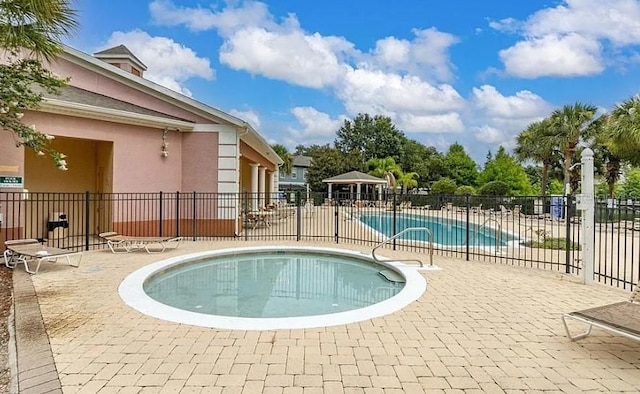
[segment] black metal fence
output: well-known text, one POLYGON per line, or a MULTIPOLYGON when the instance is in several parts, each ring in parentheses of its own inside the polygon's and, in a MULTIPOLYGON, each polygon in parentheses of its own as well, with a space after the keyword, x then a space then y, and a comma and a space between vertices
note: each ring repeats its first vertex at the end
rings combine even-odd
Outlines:
MULTIPOLYGON (((322 241, 376 245, 406 228, 425 227, 430 231, 415 231, 388 242, 387 247, 396 250, 410 250, 425 253, 425 263, 431 247, 438 255, 540 268, 578 275, 581 269, 581 218, 573 197, 436 196, 413 194, 341 193, 326 194, 297 192, 240 194, 195 192, 189 193, 44 193, 2 192, 0 196, 0 241, 22 238, 40 238, 50 245, 77 250, 89 250, 106 247, 98 233, 112 230, 127 235, 150 236, 179 236, 193 240, 212 240, 216 239, 322 241)), ((595 280, 617 287, 632 289, 640 280, 640 202, 611 200, 595 202, 595 280)))

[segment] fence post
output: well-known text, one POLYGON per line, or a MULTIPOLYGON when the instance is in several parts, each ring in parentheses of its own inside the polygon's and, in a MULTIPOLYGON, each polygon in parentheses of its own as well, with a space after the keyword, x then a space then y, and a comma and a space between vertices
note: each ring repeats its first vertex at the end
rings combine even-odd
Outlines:
POLYGON ((192 233, 193 233, 192 237, 193 241, 196 241, 197 225, 197 192, 193 190, 193 198, 192 219, 192 233))
POLYGON ((180 236, 180 228, 179 223, 180 217, 179 213, 180 209, 180 192, 176 190, 176 215, 175 213, 176 221, 176 232, 175 236, 177 237, 180 236))
POLYGON ((571 264, 572 246, 573 244, 571 236, 571 214, 572 200, 572 196, 567 194, 565 197, 566 202, 565 227, 565 273, 569 274, 571 271, 571 264))
POLYGON ((589 147, 582 151, 581 160, 582 166, 581 170, 582 180, 582 190, 581 203, 583 210, 582 221, 583 243, 582 257, 583 267, 583 283, 588 284, 594 282, 594 254, 595 232, 594 220, 595 216, 594 181, 594 153, 589 147))
MULTIPOLYGON (((393 196, 393 229, 392 236, 395 236, 397 233, 397 217, 396 194, 394 189, 393 196)), ((396 248, 396 238, 394 238, 393 241, 393 249, 395 252, 396 248)))
POLYGON ((90 192, 86 190, 85 195, 85 251, 89 251, 90 233, 89 235, 90 227, 90 192))
POLYGON ((335 201, 334 218, 334 234, 335 242, 339 244, 339 207, 340 203, 339 198, 339 194, 340 193, 336 192, 334 200, 335 201))
POLYGON ((163 233, 163 193, 161 190, 159 193, 159 236, 162 237, 163 233))
POLYGON ((249 211, 248 209, 249 201, 249 196, 248 192, 245 192, 244 205, 244 215, 240 215, 243 219, 243 223, 242 224, 245 237, 244 237, 246 242, 248 239, 248 233, 247 228, 245 228, 246 223, 247 221, 245 220, 247 215, 249 211))
POLYGON ((300 190, 296 190, 296 216, 297 214, 296 223, 296 241, 300 241, 301 239, 302 214, 301 207, 301 194, 300 190))
POLYGON ((470 261, 470 194, 466 194, 466 235, 465 233, 466 241, 466 261, 470 261))

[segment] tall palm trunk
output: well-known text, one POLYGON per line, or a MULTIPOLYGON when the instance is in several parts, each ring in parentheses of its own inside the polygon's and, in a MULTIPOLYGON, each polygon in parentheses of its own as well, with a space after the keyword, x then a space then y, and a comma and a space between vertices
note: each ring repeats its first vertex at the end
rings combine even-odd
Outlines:
POLYGON ((541 196, 545 196, 547 191, 549 174, 551 165, 551 163, 547 161, 544 161, 543 163, 541 179, 541 196))

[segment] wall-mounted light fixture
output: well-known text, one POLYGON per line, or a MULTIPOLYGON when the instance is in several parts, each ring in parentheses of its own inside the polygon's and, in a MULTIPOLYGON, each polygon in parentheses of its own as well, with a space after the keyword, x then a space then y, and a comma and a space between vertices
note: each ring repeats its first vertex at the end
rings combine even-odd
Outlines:
POLYGON ((162 138, 162 143, 161 156, 166 158, 167 156, 168 158, 168 146, 167 137, 168 129, 166 128, 163 129, 162 138))

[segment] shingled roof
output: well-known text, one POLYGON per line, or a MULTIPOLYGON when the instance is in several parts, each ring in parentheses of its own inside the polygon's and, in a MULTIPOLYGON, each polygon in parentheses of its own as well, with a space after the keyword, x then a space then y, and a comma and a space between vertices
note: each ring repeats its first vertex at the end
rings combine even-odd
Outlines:
POLYGON ((94 57, 102 60, 111 59, 128 59, 139 67, 144 71, 148 70, 147 69, 146 65, 139 60, 125 45, 118 45, 118 46, 94 53, 94 57))

